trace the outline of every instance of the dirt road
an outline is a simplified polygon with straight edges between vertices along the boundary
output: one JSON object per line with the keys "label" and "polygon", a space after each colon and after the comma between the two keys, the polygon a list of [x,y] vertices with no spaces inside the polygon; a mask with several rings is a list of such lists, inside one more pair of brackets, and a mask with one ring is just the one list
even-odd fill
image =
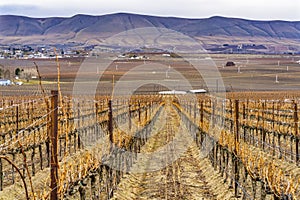
{"label": "dirt road", "polygon": [[[190,199],[210,199],[235,199],[233,192],[227,185],[223,184],[223,178],[218,175],[213,169],[207,158],[201,158],[199,150],[195,143],[176,142],[176,149],[172,144],[168,145],[184,131],[188,132],[186,128],[182,128],[181,120],[177,112],[170,103],[165,106],[165,110],[160,118],[166,117],[165,123],[162,128],[157,133],[153,135],[143,147],[137,160],[132,168],[131,172],[127,173],[121,181],[117,190],[115,191],[113,199]],[[156,167],[160,169],[155,169],[155,164],[151,163],[153,160],[146,163],[144,154],[151,152],[157,154],[162,148],[166,148],[166,152],[154,156],[160,156],[160,163],[156,164],[164,163],[166,167]],[[183,152],[181,156],[178,158],[177,152]],[[181,151],[177,148],[183,148]],[[157,124],[161,126],[163,124]]]}

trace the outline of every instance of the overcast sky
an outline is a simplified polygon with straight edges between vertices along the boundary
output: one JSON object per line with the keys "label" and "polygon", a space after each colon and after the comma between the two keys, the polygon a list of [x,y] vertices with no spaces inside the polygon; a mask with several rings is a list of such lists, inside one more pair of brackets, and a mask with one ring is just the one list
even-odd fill
{"label": "overcast sky", "polygon": [[284,20],[300,21],[300,0],[217,0],[146,0],[65,0],[0,0],[0,15],[7,14],[22,15],[34,17],[64,16],[68,17],[77,14],[82,14],[101,15],[111,13],[123,12],[164,16],[171,16],[193,18],[204,18],[214,16],[237,17],[250,19],[271,20],[279,19]]}

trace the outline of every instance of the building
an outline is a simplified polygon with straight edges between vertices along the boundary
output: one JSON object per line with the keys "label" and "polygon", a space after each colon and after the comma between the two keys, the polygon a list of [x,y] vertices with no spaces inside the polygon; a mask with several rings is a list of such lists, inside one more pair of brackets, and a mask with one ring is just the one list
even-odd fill
{"label": "building", "polygon": [[4,79],[0,79],[0,86],[7,86],[12,84],[10,80]]}
{"label": "building", "polygon": [[171,90],[169,91],[160,91],[159,94],[166,95],[183,95],[188,93],[185,91],[181,91]]}

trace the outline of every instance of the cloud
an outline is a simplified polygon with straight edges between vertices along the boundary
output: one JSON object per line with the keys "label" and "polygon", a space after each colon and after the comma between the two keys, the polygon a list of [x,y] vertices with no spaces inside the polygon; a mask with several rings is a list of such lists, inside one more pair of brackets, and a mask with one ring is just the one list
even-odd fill
{"label": "cloud", "polygon": [[0,7],[0,12],[3,14],[20,13],[25,13],[30,11],[38,9],[37,8],[37,6],[33,5],[3,5],[1,6]]}

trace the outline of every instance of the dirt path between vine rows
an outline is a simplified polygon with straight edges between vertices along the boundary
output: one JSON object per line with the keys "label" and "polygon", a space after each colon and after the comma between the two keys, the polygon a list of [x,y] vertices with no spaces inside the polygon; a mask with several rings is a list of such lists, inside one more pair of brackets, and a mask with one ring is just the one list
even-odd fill
{"label": "dirt path between vine rows", "polygon": [[[165,121],[165,124],[158,124],[155,126],[163,126],[163,128],[149,138],[148,142],[142,147],[141,152],[138,157],[130,172],[125,175],[121,181],[112,199],[124,200],[131,199],[194,199],[200,200],[209,199],[209,200],[216,199],[235,199],[233,190],[228,188],[228,185],[223,184],[223,178],[215,172],[207,158],[202,158],[199,149],[194,142],[182,138],[187,137],[182,133],[188,131],[182,123],[178,114],[174,108],[170,105],[166,105],[161,118],[166,117],[166,120],[157,120],[161,122]],[[151,153],[150,159],[144,155]]]}

